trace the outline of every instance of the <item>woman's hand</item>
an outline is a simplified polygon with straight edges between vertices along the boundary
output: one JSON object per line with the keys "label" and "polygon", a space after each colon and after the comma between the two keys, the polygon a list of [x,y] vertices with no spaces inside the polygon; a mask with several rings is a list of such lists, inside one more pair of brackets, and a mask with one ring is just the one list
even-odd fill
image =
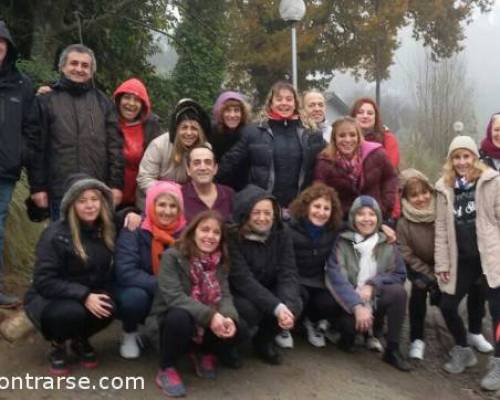
{"label": "woman's hand", "polygon": [[386,235],[388,244],[392,244],[395,243],[397,239],[395,230],[385,224],[382,224],[381,227],[382,232]]}
{"label": "woman's hand", "polygon": [[361,300],[365,303],[370,301],[373,297],[374,287],[371,285],[364,285],[361,287],[356,289],[357,292],[361,298]]}
{"label": "woman's hand", "polygon": [[124,222],[124,228],[126,228],[130,231],[134,231],[140,226],[141,222],[141,216],[138,214],[134,212],[128,212],[126,216]]}
{"label": "woman's hand", "polygon": [[111,300],[109,296],[105,294],[90,293],[87,297],[84,303],[85,307],[94,315],[99,319],[111,317],[112,306],[110,302]]}
{"label": "woman's hand", "polygon": [[285,330],[293,329],[295,318],[293,314],[288,308],[287,306],[283,305],[281,306],[279,310],[277,316],[279,327]]}
{"label": "woman's hand", "polygon": [[442,281],[444,283],[448,283],[450,279],[450,273],[448,272],[437,272],[436,275],[439,281]]}
{"label": "woman's hand", "polygon": [[224,324],[224,329],[223,333],[221,337],[224,338],[231,338],[235,335],[236,331],[236,326],[234,322],[231,318],[225,316],[223,326]]}
{"label": "woman's hand", "polygon": [[355,321],[355,326],[357,331],[361,332],[365,332],[369,330],[372,326],[373,322],[373,317],[371,309],[365,306],[361,305],[357,305],[354,309]]}
{"label": "woman's hand", "polygon": [[224,324],[225,323],[225,319],[223,315],[217,312],[213,315],[213,316],[210,322],[210,328],[213,333],[218,337],[225,337],[223,336],[226,330],[226,328]]}

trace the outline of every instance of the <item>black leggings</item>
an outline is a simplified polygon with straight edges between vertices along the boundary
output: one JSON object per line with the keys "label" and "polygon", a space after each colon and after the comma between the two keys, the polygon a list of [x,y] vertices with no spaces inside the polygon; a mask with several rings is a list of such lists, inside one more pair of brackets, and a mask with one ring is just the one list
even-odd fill
{"label": "black leggings", "polygon": [[66,299],[64,300],[52,300],[44,309],[41,318],[41,330],[43,335],[47,340],[54,341],[61,343],[69,339],[80,338],[87,339],[108,326],[112,321],[113,317],[99,319],[88,311],[86,307],[79,301]]}
{"label": "black leggings", "polygon": [[301,296],[304,306],[303,316],[308,318],[314,323],[315,323],[322,319],[326,319],[331,323],[338,315],[338,305],[329,291],[324,288],[318,288],[301,285]]}
{"label": "black leggings", "polygon": [[158,316],[158,320],[160,340],[160,368],[163,369],[173,367],[178,360],[185,354],[192,350],[205,354],[210,353],[220,354],[226,350],[230,346],[235,344],[238,339],[238,330],[234,338],[225,340],[215,336],[209,328],[205,329],[202,343],[198,345],[193,341],[196,331],[196,324],[194,319],[189,312],[181,308],[172,308],[165,313]]}

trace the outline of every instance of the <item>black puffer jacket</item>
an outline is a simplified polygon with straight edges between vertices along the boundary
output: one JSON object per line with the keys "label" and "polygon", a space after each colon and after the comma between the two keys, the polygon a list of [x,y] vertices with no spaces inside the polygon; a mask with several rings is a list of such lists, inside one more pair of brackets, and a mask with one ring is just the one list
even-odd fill
{"label": "black puffer jacket", "polygon": [[320,288],[325,288],[325,267],[326,261],[332,250],[337,234],[337,232],[326,227],[317,241],[313,241],[307,232],[304,221],[299,221],[291,220],[288,225],[291,233],[294,249],[296,263],[298,270],[300,283],[305,286]]}
{"label": "black puffer jacket", "polygon": [[97,230],[92,228],[82,229],[81,233],[83,246],[89,258],[85,264],[74,250],[70,229],[66,221],[60,220],[48,226],[42,234],[36,249],[36,258],[32,285],[25,297],[25,311],[35,325],[39,327],[43,310],[50,301],[56,299],[73,299],[83,303],[89,293],[101,291],[110,292],[113,274],[112,267],[112,252],[107,249]]}
{"label": "black puffer jacket", "polygon": [[[234,171],[240,171],[242,166],[248,163],[249,167],[249,175],[248,182],[256,185],[271,192],[273,191],[275,183],[275,174],[273,149],[274,143],[274,135],[266,121],[258,125],[250,124],[243,128],[241,139],[224,155],[220,163],[217,178],[219,182],[230,185]],[[317,154],[324,148],[325,144],[321,132],[305,129],[300,125],[296,129],[302,148],[302,160],[298,183],[297,194],[306,187],[311,184]]]}
{"label": "black puffer jacket", "polygon": [[[302,307],[299,292],[300,292],[291,236],[288,230],[282,223],[279,217],[279,208],[274,197],[264,190],[254,185],[250,185],[235,195],[233,216],[238,225],[231,228],[229,235],[229,248],[231,260],[231,266],[229,279],[232,293],[250,300],[257,308],[267,314],[272,314],[279,303],[285,303],[296,316],[300,314]],[[248,219],[249,214],[256,203],[264,199],[271,199],[275,206],[277,216],[270,235],[265,242],[248,239],[240,234],[240,228]]]}
{"label": "black puffer jacket", "polygon": [[64,182],[70,174],[82,172],[87,174],[106,183],[109,187],[121,189],[123,185],[124,163],[122,151],[123,141],[119,130],[117,116],[114,104],[100,91],[93,87],[83,92],[76,92],[61,79],[53,88],[52,92],[37,97],[38,101],[42,125],[42,150],[35,159],[36,173],[33,177],[31,192],[48,191],[50,196],[57,198],[62,197]]}
{"label": "black puffer jacket", "polygon": [[40,135],[40,128],[37,110],[34,100],[34,91],[32,83],[28,77],[17,70],[15,63],[18,53],[10,34],[4,22],[0,20],[0,38],[6,39],[8,46],[7,54],[0,69],[0,179],[14,181],[18,179],[23,165],[28,167],[29,176],[31,177],[30,159],[29,150],[36,151],[36,145]]}

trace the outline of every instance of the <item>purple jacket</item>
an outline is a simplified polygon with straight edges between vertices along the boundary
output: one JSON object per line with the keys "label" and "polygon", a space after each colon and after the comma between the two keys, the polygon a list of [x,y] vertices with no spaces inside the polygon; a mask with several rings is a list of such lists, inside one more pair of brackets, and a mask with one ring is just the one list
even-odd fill
{"label": "purple jacket", "polygon": [[[191,181],[182,185],[182,191],[184,203],[184,215],[188,223],[199,213],[209,209],[205,203],[200,199]],[[219,184],[216,184],[217,198],[212,208],[211,209],[219,212],[226,221],[231,220],[232,216],[232,208],[234,193],[233,189],[227,186]]]}

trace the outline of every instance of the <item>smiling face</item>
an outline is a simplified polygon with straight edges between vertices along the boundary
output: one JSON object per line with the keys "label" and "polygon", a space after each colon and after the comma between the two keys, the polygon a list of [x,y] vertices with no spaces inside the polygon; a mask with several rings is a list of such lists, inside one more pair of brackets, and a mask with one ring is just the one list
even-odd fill
{"label": "smiling face", "polygon": [[0,38],[0,64],[1,66],[6,57],[8,52],[8,43],[6,39],[2,38]]}
{"label": "smiling face", "polygon": [[269,199],[264,199],[256,203],[252,209],[248,221],[248,227],[255,232],[261,233],[265,233],[271,230],[273,224],[274,218],[274,211],[273,202]]}
{"label": "smiling face", "polygon": [[228,129],[233,130],[237,128],[240,124],[242,120],[242,109],[240,105],[233,105],[229,105],[224,107],[222,114],[223,123]]}
{"label": "smiling face", "polygon": [[201,128],[198,122],[194,120],[183,120],[178,124],[176,134],[178,135],[179,139],[185,148],[189,148],[196,144],[200,136]]}
{"label": "smiling face", "polygon": [[217,172],[217,166],[213,152],[207,148],[203,148],[196,148],[191,151],[189,157],[189,163],[187,169],[187,173],[193,182],[193,183],[198,185],[212,183]]}
{"label": "smiling face", "polygon": [[75,213],[80,221],[85,224],[93,224],[97,219],[100,213],[102,204],[101,203],[101,196],[98,190],[90,189],[86,190],[79,196],[74,204]]}
{"label": "smiling face", "polygon": [[456,149],[451,155],[452,165],[455,172],[457,176],[462,177],[467,177],[471,171],[476,160],[475,155],[470,151],[466,149]]}
{"label": "smiling face", "polygon": [[348,122],[343,122],[335,129],[334,134],[335,146],[338,151],[344,156],[348,158],[352,157],[354,155],[360,144],[359,132],[355,124]]}
{"label": "smiling face", "polygon": [[129,93],[125,93],[120,97],[119,104],[119,110],[120,116],[128,122],[132,122],[137,120],[142,109],[142,102],[139,97],[133,94]]}
{"label": "smiling face", "polygon": [[312,119],[316,123],[321,123],[325,121],[326,115],[326,106],[324,97],[319,93],[311,92],[304,95],[304,109],[308,118]]}
{"label": "smiling face", "polygon": [[285,118],[289,117],[293,115],[297,105],[296,106],[294,94],[292,91],[285,89],[281,89],[276,93],[274,94],[271,100],[271,110],[280,114]]}
{"label": "smiling face", "polygon": [[175,221],[178,216],[179,212],[179,208],[178,203],[172,195],[164,193],[155,198],[154,207],[156,218],[157,223],[163,228],[168,227],[171,223]]}
{"label": "smiling face", "polygon": [[207,218],[199,222],[195,230],[194,237],[194,241],[197,247],[201,252],[206,254],[210,254],[217,250],[219,246],[221,239],[222,232],[221,227],[216,219],[211,218]]}
{"label": "smiling face", "polygon": [[360,126],[363,130],[371,130],[374,128],[375,124],[376,111],[373,105],[369,103],[363,103],[358,110],[355,117],[358,122]]}
{"label": "smiling face", "polygon": [[495,116],[492,122],[492,141],[494,145],[498,148],[500,148],[500,116]]}
{"label": "smiling face", "polygon": [[372,208],[364,206],[357,210],[354,217],[354,226],[358,233],[365,237],[369,236],[375,232],[377,228],[377,224],[378,220],[376,212]]}
{"label": "smiling face", "polygon": [[428,208],[431,204],[432,194],[430,190],[428,185],[423,182],[419,180],[415,180],[408,182],[408,189],[405,189],[406,195],[404,192],[404,195],[411,206],[419,210],[423,210]]}
{"label": "smiling face", "polygon": [[67,56],[65,63],[62,67],[61,70],[65,77],[74,82],[79,83],[84,83],[90,80],[92,76],[92,58],[89,54],[76,51],[71,51]]}
{"label": "smiling face", "polygon": [[332,211],[332,207],[331,200],[323,197],[319,197],[311,202],[308,209],[308,220],[314,225],[320,227],[325,225],[329,220],[331,216]]}

